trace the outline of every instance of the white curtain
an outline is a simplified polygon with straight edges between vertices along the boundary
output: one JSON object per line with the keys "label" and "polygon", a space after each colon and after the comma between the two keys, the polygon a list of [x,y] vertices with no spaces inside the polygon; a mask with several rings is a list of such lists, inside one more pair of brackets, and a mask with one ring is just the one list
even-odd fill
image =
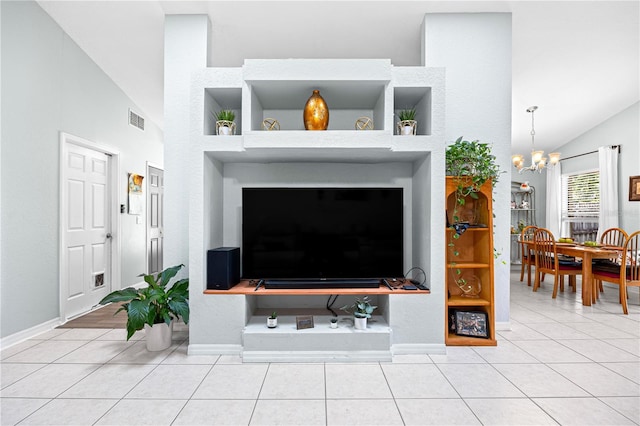
{"label": "white curtain", "polygon": [[613,227],[618,227],[618,147],[605,146],[598,149],[599,159],[600,185],[599,183],[600,199],[599,223],[597,240],[599,240],[602,233],[606,230]]}
{"label": "white curtain", "polygon": [[557,163],[556,165],[547,169],[547,182],[546,186],[547,190],[546,211],[546,228],[557,238],[562,237],[561,231],[562,219],[561,215],[562,209],[562,186],[561,182],[562,172],[561,163]]}

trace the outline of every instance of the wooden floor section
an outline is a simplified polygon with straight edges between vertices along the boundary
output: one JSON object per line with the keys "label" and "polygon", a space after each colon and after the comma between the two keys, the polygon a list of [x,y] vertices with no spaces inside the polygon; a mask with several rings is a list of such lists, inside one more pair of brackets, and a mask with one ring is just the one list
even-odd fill
{"label": "wooden floor section", "polygon": [[96,309],[88,313],[67,322],[56,328],[107,328],[122,329],[126,328],[127,314],[124,310],[113,316],[120,306],[119,302],[110,304]]}

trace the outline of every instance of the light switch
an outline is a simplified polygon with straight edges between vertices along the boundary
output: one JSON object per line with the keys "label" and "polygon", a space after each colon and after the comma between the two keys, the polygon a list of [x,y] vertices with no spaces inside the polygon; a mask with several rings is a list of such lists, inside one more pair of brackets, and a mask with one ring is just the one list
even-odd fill
{"label": "light switch", "polygon": [[143,222],[143,220],[141,216],[139,215],[137,215],[136,218],[136,223],[138,224],[142,224]]}

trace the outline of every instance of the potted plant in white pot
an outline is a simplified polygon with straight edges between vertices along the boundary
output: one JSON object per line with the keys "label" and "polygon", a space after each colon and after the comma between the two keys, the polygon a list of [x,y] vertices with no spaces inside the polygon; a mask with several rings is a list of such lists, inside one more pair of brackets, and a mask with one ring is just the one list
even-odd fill
{"label": "potted plant in white pot", "polygon": [[216,134],[221,135],[234,135],[236,130],[235,118],[235,114],[232,110],[228,109],[223,109],[215,114],[216,118]]}
{"label": "potted plant in white pot", "polygon": [[273,311],[269,317],[267,319],[267,324],[268,328],[276,328],[277,326],[277,312],[275,311]]}
{"label": "potted plant in white pot", "polygon": [[350,313],[353,313],[354,317],[354,328],[361,330],[365,330],[367,327],[367,319],[371,318],[373,311],[378,307],[371,304],[368,296],[364,296],[362,299],[356,298],[354,303],[351,305],[346,305],[340,308],[340,309]]}
{"label": "potted plant in white pot", "polygon": [[181,264],[164,270],[156,275],[141,274],[148,286],[138,289],[131,287],[115,291],[104,297],[99,303],[103,305],[110,303],[124,302],[114,315],[123,310],[127,312],[128,318],[126,326],[127,330],[127,341],[131,338],[136,331],[145,329],[146,346],[149,351],[159,351],[168,348],[171,343],[173,321],[182,318],[186,325],[189,320],[189,311],[188,290],[189,282],[188,278],[181,279],[168,286],[171,280],[184,265]]}
{"label": "potted plant in white pot", "polygon": [[332,317],[330,320],[330,328],[334,329],[338,328],[338,318],[336,317]]}
{"label": "potted plant in white pot", "polygon": [[399,120],[400,120],[397,124],[398,130],[398,134],[403,135],[417,135],[417,122],[415,119],[416,113],[416,109],[407,109],[399,111]]}

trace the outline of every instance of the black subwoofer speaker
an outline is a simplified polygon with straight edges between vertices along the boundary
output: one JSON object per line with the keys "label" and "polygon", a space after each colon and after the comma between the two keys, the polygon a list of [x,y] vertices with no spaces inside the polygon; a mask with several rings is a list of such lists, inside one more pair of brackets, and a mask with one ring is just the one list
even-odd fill
{"label": "black subwoofer speaker", "polygon": [[240,249],[236,247],[221,247],[207,251],[207,289],[216,290],[225,290],[229,289],[240,282]]}

